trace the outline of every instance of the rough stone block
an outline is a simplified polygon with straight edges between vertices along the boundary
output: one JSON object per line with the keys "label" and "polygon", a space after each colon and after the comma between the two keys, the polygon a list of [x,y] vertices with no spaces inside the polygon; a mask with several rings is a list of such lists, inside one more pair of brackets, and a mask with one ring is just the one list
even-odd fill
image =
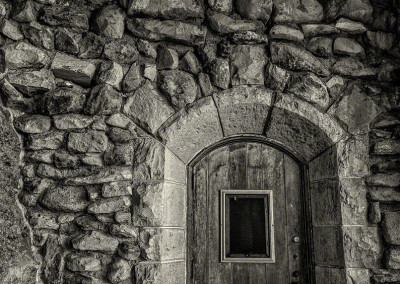
{"label": "rough stone block", "polygon": [[129,210],[131,203],[131,199],[127,196],[122,196],[124,197],[119,197],[105,198],[93,201],[93,202],[89,204],[88,209],[88,213],[101,214],[112,213],[116,212]]}
{"label": "rough stone block", "polygon": [[77,5],[54,5],[56,3],[52,3],[53,5],[48,6],[44,6],[40,15],[39,19],[48,25],[53,26],[61,26],[69,28],[75,28],[79,30],[89,30],[89,21],[88,16],[83,9],[78,9]]}
{"label": "rough stone block", "polygon": [[367,225],[367,209],[366,186],[362,178],[341,178],[339,187],[340,193],[340,199],[342,218],[342,225]]}
{"label": "rough stone block", "polygon": [[19,71],[15,73],[9,74],[7,75],[7,79],[11,85],[24,94],[29,97],[36,94],[42,94],[48,91],[52,90],[56,87],[54,75],[48,69],[42,69],[38,71]]}
{"label": "rough stone block", "polygon": [[118,90],[122,89],[121,88],[121,83],[124,75],[122,66],[116,62],[106,61],[101,64],[95,79],[98,84],[107,84],[113,87]]}
{"label": "rough stone block", "polygon": [[120,64],[131,64],[137,61],[139,53],[136,47],[135,40],[130,36],[125,35],[122,39],[116,39],[105,44],[104,49],[103,56],[108,59],[116,62]]}
{"label": "rough stone block", "polygon": [[51,115],[58,114],[62,114],[72,112],[80,112],[83,108],[84,102],[85,104],[86,97],[84,93],[80,93],[68,88],[57,88],[49,92],[48,92],[40,98],[39,104],[39,108],[41,113]]}
{"label": "rough stone block", "polygon": [[383,221],[381,225],[382,229],[382,232],[386,242],[389,244],[394,245],[400,245],[400,212],[385,212],[384,215]]}
{"label": "rough stone block", "polygon": [[93,121],[93,119],[91,116],[87,116],[78,114],[62,114],[60,115],[54,115],[53,118],[54,125],[57,129],[62,130],[80,129],[88,127]]}
{"label": "rough stone block", "polygon": [[351,284],[355,283],[360,284],[370,284],[370,273],[368,269],[358,268],[347,268],[345,269],[346,273],[346,283]]}
{"label": "rough stone block", "polygon": [[329,57],[333,55],[333,52],[332,47],[333,41],[331,38],[325,37],[314,37],[307,43],[306,48],[314,54],[314,55],[324,57]]}
{"label": "rough stone block", "polygon": [[87,233],[79,235],[71,240],[74,249],[85,251],[97,251],[107,253],[112,253],[116,251],[119,244],[118,239],[97,231],[92,231],[91,233]]}
{"label": "rough stone block", "polygon": [[368,151],[369,143],[369,139],[367,134],[357,134],[346,138],[337,143],[338,168],[339,176],[342,177],[366,177],[369,173],[369,164],[368,166],[369,158]]}
{"label": "rough stone block", "polygon": [[101,264],[99,260],[93,257],[77,254],[69,254],[67,257],[66,263],[66,267],[71,270],[74,271],[87,271],[85,272],[91,271],[89,272],[97,271],[101,269]]}
{"label": "rough stone block", "polygon": [[277,22],[293,22],[298,23],[317,22],[321,21],[324,15],[322,5],[318,1],[314,0],[300,1],[301,0],[292,1],[288,2],[283,0],[276,0],[274,2],[276,9],[276,15],[274,20]]}
{"label": "rough stone block", "polygon": [[64,132],[60,131],[52,131],[48,132],[39,134],[33,134],[29,135],[27,142],[27,148],[33,150],[55,150],[60,149],[64,142]]}
{"label": "rough stone block", "polygon": [[43,197],[41,198],[40,203],[47,208],[55,211],[68,212],[80,212],[85,211],[87,206],[88,206],[87,193],[86,189],[81,187],[63,186],[65,187],[58,187],[52,188],[47,190]]}
{"label": "rough stone block", "polygon": [[92,115],[99,114],[107,115],[116,113],[120,111],[122,104],[122,95],[110,86],[111,85],[104,84],[98,85],[92,89],[91,93],[86,103],[85,108],[85,112]]}
{"label": "rough stone block", "polygon": [[14,126],[20,131],[26,133],[34,134],[41,133],[49,131],[51,126],[51,122],[50,118],[45,116],[39,115],[22,115],[14,120]]}
{"label": "rough stone block", "polygon": [[161,263],[148,264],[146,263],[141,263],[135,266],[135,273],[137,282],[142,283],[149,283],[160,284],[164,283],[165,279],[169,279],[168,280],[170,284],[180,284],[185,282],[185,261],[180,261],[181,262]]}
{"label": "rough stone block", "polygon": [[271,29],[269,33],[272,39],[280,39],[298,42],[300,42],[304,40],[304,35],[302,31],[298,29],[283,25],[276,25],[271,28]]}
{"label": "rough stone block", "polygon": [[208,13],[208,18],[211,29],[216,32],[222,34],[227,34],[241,32],[250,31],[254,31],[262,28],[262,24],[261,22],[246,20],[241,20],[232,18],[224,14],[216,12],[210,11]]}
{"label": "rough stone block", "polygon": [[271,0],[257,0],[243,1],[241,0],[236,2],[236,7],[240,15],[245,18],[252,20],[261,20],[267,23],[270,18],[272,11],[273,5],[273,1]]}
{"label": "rough stone block", "polygon": [[111,224],[109,230],[112,235],[123,238],[129,238],[133,241],[135,241],[138,239],[139,235],[139,228],[133,226],[129,224]]}
{"label": "rough stone block", "polygon": [[320,24],[314,23],[316,24],[305,24],[301,25],[303,32],[306,37],[311,37],[323,35],[338,34],[340,31],[335,27],[331,25],[324,24]]}
{"label": "rough stone block", "polygon": [[115,181],[128,180],[132,179],[132,174],[131,167],[110,167],[108,168],[98,169],[96,173],[87,176],[74,178],[70,178],[65,181],[66,184],[80,185],[99,184]]}
{"label": "rough stone block", "polygon": [[364,57],[365,55],[365,50],[356,40],[349,38],[340,37],[335,39],[333,46],[333,51],[335,54],[351,56],[357,56]]}
{"label": "rough stone block", "polygon": [[128,15],[141,15],[143,14],[152,17],[157,18],[172,19],[181,20],[189,18],[203,18],[204,16],[203,8],[198,1],[194,0],[190,0],[176,1],[171,0],[157,1],[134,0],[129,2],[128,9]]}
{"label": "rough stone block", "polygon": [[210,73],[210,77],[212,82],[215,86],[220,88],[222,89],[226,89],[229,87],[230,81],[230,70],[229,61],[221,58],[217,58],[213,60],[212,60],[210,64],[209,65]]}
{"label": "rough stone block", "polygon": [[50,58],[47,53],[36,47],[30,44],[23,42],[18,42],[20,43],[8,45],[1,47],[0,52],[2,59],[3,64],[9,69],[31,68],[38,69],[47,66],[50,62]]}
{"label": "rough stone block", "polygon": [[113,5],[109,5],[111,6],[106,6],[102,8],[96,16],[93,23],[95,32],[102,36],[113,38],[122,38],[124,33],[125,23],[125,14],[121,9]]}
{"label": "rough stone block", "polygon": [[386,254],[386,268],[393,269],[400,269],[400,250],[396,248],[391,248]]}
{"label": "rough stone block", "polygon": [[110,268],[107,277],[110,282],[114,284],[120,283],[125,280],[129,280],[127,279],[130,278],[131,274],[131,267],[129,263],[126,260],[122,259],[116,259],[110,266]]}
{"label": "rough stone block", "polygon": [[396,190],[395,188],[377,187],[370,187],[369,190],[369,197],[371,200],[385,202],[400,202],[400,191]]}
{"label": "rough stone block", "polygon": [[99,131],[89,130],[85,132],[72,132],[68,135],[68,139],[67,146],[70,151],[75,152],[85,153],[90,152],[104,152],[107,148],[108,143],[108,139],[105,133]]}
{"label": "rough stone block", "polygon": [[132,186],[130,181],[120,181],[118,182],[113,182],[104,184],[102,188],[102,196],[105,197],[114,197],[119,196],[132,195]]}
{"label": "rough stone block", "polygon": [[134,148],[133,169],[133,178],[136,180],[160,180],[164,178],[165,156],[165,149],[163,145],[157,141],[153,139],[149,138],[143,139],[134,139],[132,143]]}
{"label": "rough stone block", "polygon": [[373,186],[390,187],[396,187],[400,186],[400,173],[395,172],[393,173],[378,173],[373,175],[366,178],[366,183],[369,185]]}

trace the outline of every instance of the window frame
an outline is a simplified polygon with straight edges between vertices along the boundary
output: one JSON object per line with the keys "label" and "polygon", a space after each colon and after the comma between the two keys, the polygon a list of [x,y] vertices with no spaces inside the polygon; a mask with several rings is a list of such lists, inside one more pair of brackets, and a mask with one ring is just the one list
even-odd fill
{"label": "window frame", "polygon": [[[275,263],[275,254],[273,210],[273,194],[272,190],[258,190],[224,189],[220,191],[220,242],[221,262],[257,263]],[[267,206],[267,210],[264,211],[265,217],[266,243],[266,248],[269,252],[269,256],[264,256],[255,254],[249,257],[231,257],[227,256],[227,238],[229,238],[229,228],[230,222],[229,211],[227,211],[229,199],[231,195],[247,195],[247,198],[256,198],[256,196],[263,196],[265,205]]]}

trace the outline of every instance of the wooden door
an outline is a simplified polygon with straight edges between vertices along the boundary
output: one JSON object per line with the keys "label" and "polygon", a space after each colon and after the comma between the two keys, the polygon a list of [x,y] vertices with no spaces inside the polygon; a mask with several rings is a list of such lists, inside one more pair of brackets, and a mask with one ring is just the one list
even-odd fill
{"label": "wooden door", "polygon": [[[192,186],[189,192],[188,209],[188,283],[199,284],[259,284],[264,283],[273,284],[306,283],[305,262],[305,237],[303,219],[303,207],[301,185],[301,168],[290,156],[271,146],[256,142],[236,142],[218,148],[207,154],[194,164],[191,169],[192,181]],[[273,190],[274,241],[275,249],[275,263],[239,263],[221,262],[220,252],[221,248],[220,241],[221,234],[220,221],[220,198],[219,191],[228,189],[235,190],[239,189],[256,190]]]}

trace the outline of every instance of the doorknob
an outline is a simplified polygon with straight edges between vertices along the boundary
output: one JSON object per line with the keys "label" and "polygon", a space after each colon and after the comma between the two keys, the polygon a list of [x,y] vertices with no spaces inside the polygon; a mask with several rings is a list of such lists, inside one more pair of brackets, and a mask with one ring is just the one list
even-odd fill
{"label": "doorknob", "polygon": [[293,242],[295,243],[299,243],[300,239],[300,237],[296,236],[295,235],[292,239]]}

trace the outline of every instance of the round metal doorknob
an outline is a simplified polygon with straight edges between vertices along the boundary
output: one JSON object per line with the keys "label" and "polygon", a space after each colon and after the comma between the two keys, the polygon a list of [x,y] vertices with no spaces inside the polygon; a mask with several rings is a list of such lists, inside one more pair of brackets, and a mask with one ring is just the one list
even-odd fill
{"label": "round metal doorknob", "polygon": [[292,241],[295,243],[299,243],[300,241],[300,237],[296,236],[292,238]]}

